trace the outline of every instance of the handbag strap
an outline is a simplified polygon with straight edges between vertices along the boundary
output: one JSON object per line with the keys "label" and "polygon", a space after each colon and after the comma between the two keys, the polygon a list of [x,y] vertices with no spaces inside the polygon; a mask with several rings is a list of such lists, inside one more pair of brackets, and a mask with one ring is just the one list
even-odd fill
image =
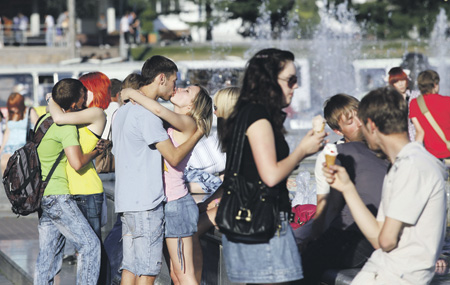
{"label": "handbag strap", "polygon": [[446,144],[447,149],[450,150],[450,141],[447,140],[444,133],[430,112],[426,105],[423,95],[421,95],[417,97],[417,101],[420,109],[422,113],[428,121],[434,130],[445,144]]}
{"label": "handbag strap", "polygon": [[226,168],[228,173],[233,173],[233,175],[239,174],[242,159],[245,137],[245,133],[247,129],[248,120],[249,114],[251,110],[255,106],[251,103],[244,106],[237,116],[236,119],[236,123],[234,127],[233,135],[233,139],[231,143],[230,154],[233,154],[228,158],[227,156]]}

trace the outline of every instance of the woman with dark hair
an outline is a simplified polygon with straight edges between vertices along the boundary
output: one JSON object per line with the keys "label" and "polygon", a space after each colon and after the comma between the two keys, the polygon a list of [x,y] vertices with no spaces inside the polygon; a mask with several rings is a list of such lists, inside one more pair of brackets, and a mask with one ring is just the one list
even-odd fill
{"label": "woman with dark hair", "polygon": [[18,93],[11,93],[7,101],[8,116],[5,131],[0,149],[1,157],[1,168],[2,174],[5,169],[10,156],[14,153],[14,151],[26,144],[26,138],[28,130],[27,127],[32,129],[37,121],[38,116],[34,108],[26,108],[24,102],[24,97]]}
{"label": "woman with dark hair", "polygon": [[[313,130],[309,131],[290,155],[289,148],[284,136],[283,122],[285,117],[282,109],[290,105],[295,88],[298,88],[294,56],[291,52],[277,49],[265,49],[260,51],[248,61],[240,94],[232,113],[225,123],[225,133],[222,142],[223,149],[227,150],[233,140],[238,139],[233,136],[233,127],[236,123],[237,115],[244,111],[249,112],[240,173],[249,181],[262,181],[269,187],[276,187],[280,192],[280,202],[279,206],[281,225],[273,237],[266,243],[251,244],[234,242],[228,239],[226,235],[222,235],[223,252],[229,280],[238,283],[278,283],[296,280],[303,278],[300,258],[291,228],[288,223],[288,219],[291,209],[286,182],[288,176],[301,160],[319,150],[324,142],[325,132],[315,134]],[[232,153],[227,153],[227,160],[231,158]],[[243,108],[249,104],[253,104],[252,108]]]}

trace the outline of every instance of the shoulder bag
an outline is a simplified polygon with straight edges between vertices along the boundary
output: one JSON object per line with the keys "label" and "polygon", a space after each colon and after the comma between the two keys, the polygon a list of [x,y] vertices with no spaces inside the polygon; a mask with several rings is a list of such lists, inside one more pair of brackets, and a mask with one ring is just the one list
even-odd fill
{"label": "shoulder bag", "polygon": [[236,120],[231,147],[227,150],[229,154],[227,161],[224,181],[221,187],[223,190],[223,196],[219,205],[215,220],[221,232],[226,235],[227,239],[233,242],[250,243],[266,243],[273,237],[276,231],[280,226],[279,199],[279,190],[275,187],[269,187],[260,180],[256,181],[249,181],[239,173],[242,160],[242,155],[248,121],[248,116],[253,105],[249,103],[239,114]]}
{"label": "shoulder bag", "polygon": [[111,133],[112,127],[110,127],[106,142],[105,150],[101,153],[95,158],[95,166],[97,173],[106,173],[115,172],[115,163],[114,156],[112,153],[112,146]]}

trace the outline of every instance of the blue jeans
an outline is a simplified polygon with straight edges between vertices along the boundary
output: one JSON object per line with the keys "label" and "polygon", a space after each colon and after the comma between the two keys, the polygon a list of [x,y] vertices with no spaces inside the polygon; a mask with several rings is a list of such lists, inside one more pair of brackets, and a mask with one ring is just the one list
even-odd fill
{"label": "blue jeans", "polygon": [[39,253],[36,264],[34,280],[34,285],[47,284],[54,284],[54,278],[61,268],[62,262],[62,251],[66,239],[72,242],[79,253],[78,257],[77,274],[77,284],[97,284],[100,266],[100,242],[94,232],[73,200],[70,195],[51,195],[49,196],[44,196],[41,203],[42,215],[39,221]]}
{"label": "blue jeans", "polygon": [[73,195],[73,198],[77,204],[80,210],[91,226],[97,236],[101,239],[101,216],[103,200],[103,193],[97,193],[99,194],[81,195]]}
{"label": "blue jeans", "polygon": [[[102,240],[101,235],[101,217],[104,195],[103,193],[96,193],[98,194],[80,195],[72,195],[78,207],[96,234],[100,241]],[[103,244],[101,244],[101,260],[100,275],[98,284],[109,284],[109,262],[108,257],[105,250]]]}

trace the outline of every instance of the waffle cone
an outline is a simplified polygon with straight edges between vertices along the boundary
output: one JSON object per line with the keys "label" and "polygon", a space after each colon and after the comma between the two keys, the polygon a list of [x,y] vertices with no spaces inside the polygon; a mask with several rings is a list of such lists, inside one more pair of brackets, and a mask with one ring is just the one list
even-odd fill
{"label": "waffle cone", "polygon": [[336,155],[332,156],[334,155],[325,155],[326,162],[327,166],[330,166],[335,164],[335,161],[337,156]]}

